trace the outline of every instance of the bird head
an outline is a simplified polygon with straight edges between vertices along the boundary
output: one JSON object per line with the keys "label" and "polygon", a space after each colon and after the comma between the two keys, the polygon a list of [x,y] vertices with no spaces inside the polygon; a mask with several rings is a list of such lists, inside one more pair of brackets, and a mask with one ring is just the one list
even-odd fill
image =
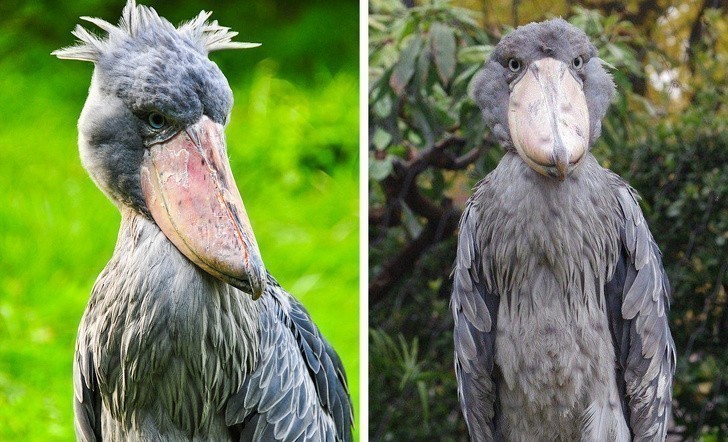
{"label": "bird head", "polygon": [[80,40],[76,45],[52,52],[59,58],[89,61],[95,65],[90,90],[79,121],[79,147],[82,163],[100,189],[123,211],[130,210],[155,222],[166,237],[192,262],[210,274],[258,298],[265,289],[266,273],[249,219],[228,162],[224,131],[233,103],[232,92],[226,79],[215,63],[208,59],[208,53],[216,50],[253,47],[259,45],[230,41],[237,33],[208,20],[210,13],[203,11],[194,19],[177,27],[158,15],[155,10],[128,0],[118,26],[97,18],[81,17],[109,34],[103,39],[78,26],[73,33]]}
{"label": "bird head", "polygon": [[521,26],[501,40],[488,61],[474,79],[473,93],[494,135],[508,149],[515,149],[519,156],[534,170],[543,175],[564,181],[579,166],[593,142],[597,139],[601,131],[601,121],[605,115],[615,89],[611,76],[606,72],[596,50],[583,31],[561,19],[552,20]]}

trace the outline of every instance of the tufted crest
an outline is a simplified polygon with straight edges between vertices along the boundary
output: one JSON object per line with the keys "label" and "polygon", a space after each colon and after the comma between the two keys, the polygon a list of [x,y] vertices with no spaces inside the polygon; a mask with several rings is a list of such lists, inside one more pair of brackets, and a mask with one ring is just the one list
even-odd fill
{"label": "tufted crest", "polygon": [[217,20],[208,22],[211,12],[201,11],[198,16],[180,25],[176,28],[167,20],[159,16],[153,8],[137,5],[135,0],[129,0],[124,8],[118,25],[114,25],[100,18],[88,17],[81,17],[81,19],[94,24],[108,34],[105,38],[97,35],[79,25],[71,33],[79,39],[78,44],[53,51],[52,54],[62,59],[82,60],[97,63],[113,41],[131,38],[137,38],[147,32],[183,37],[189,40],[205,55],[211,52],[226,49],[241,49],[257,47],[260,43],[238,42],[231,41],[238,33],[218,24]]}

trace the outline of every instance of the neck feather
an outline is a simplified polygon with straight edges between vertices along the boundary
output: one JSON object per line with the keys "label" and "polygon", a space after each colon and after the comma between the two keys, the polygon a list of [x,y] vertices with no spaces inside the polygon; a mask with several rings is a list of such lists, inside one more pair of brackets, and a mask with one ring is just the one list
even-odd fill
{"label": "neck feather", "polygon": [[507,152],[497,167],[478,189],[474,196],[479,214],[478,238],[483,255],[483,270],[489,290],[503,295],[508,301],[504,306],[513,315],[524,309],[539,308],[546,304],[565,298],[569,305],[602,304],[604,286],[613,273],[617,257],[621,215],[615,195],[617,181],[612,173],[599,165],[589,152],[580,167],[563,182],[543,176],[528,167],[515,152]]}
{"label": "neck feather", "polygon": [[113,257],[97,280],[80,329],[78,347],[91,352],[103,395],[112,415],[132,426],[144,419],[139,410],[151,410],[167,417],[168,425],[194,432],[210,424],[202,417],[217,415],[223,405],[222,400],[240,389],[244,376],[257,365],[260,306],[247,295],[205,273],[184,257],[152,221],[130,211],[122,212],[121,227]]}

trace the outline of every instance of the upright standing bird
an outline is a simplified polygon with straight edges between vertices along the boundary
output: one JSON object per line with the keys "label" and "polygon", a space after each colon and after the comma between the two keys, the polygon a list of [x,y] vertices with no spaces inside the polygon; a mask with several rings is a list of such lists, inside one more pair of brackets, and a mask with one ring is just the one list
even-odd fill
{"label": "upright standing bird", "polygon": [[472,440],[525,440],[592,441],[664,440],[671,407],[672,378],[675,366],[674,344],[668,327],[669,285],[661,263],[661,255],[638,205],[636,192],[614,173],[599,166],[589,149],[600,134],[602,119],[614,94],[614,84],[585,34],[562,19],[524,25],[502,39],[474,81],[474,95],[493,133],[507,150],[497,167],[478,184],[462,215],[454,274],[454,291],[451,304],[454,317],[455,364],[459,399]]}
{"label": "upright standing bird", "polygon": [[234,98],[224,75],[207,56],[210,51],[256,46],[230,41],[237,34],[208,20],[210,13],[203,12],[177,29],[154,11],[128,0],[118,27],[98,18],[82,17],[108,33],[103,39],[78,26],[74,32],[79,44],[53,52],[58,58],[91,61],[95,66],[89,94],[79,121],[79,145],[82,162],[94,181],[119,209],[123,218],[114,255],[96,282],[79,329],[74,366],[76,437],[82,441],[191,441],[253,440],[318,441],[351,440],[352,411],[345,373],[339,357],[319,332],[303,306],[266,273],[252,230],[228,163],[224,134]]}

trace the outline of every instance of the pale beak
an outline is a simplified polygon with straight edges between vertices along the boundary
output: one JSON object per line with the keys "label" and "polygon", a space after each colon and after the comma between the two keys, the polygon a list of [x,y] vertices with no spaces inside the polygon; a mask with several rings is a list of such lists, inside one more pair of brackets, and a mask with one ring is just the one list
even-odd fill
{"label": "pale beak", "polygon": [[165,236],[192,262],[208,273],[258,299],[266,289],[266,273],[254,235],[241,197],[234,180],[227,158],[223,126],[204,116],[198,122],[186,128],[170,139],[150,146],[145,153],[141,170],[142,189],[147,207]]}
{"label": "pale beak", "polygon": [[508,120],[510,135],[518,153],[529,166],[541,174],[563,180],[570,175],[584,157],[588,149],[589,131],[589,114],[581,80],[576,77],[565,63],[552,58],[544,58],[530,64],[526,72],[511,85]]}

